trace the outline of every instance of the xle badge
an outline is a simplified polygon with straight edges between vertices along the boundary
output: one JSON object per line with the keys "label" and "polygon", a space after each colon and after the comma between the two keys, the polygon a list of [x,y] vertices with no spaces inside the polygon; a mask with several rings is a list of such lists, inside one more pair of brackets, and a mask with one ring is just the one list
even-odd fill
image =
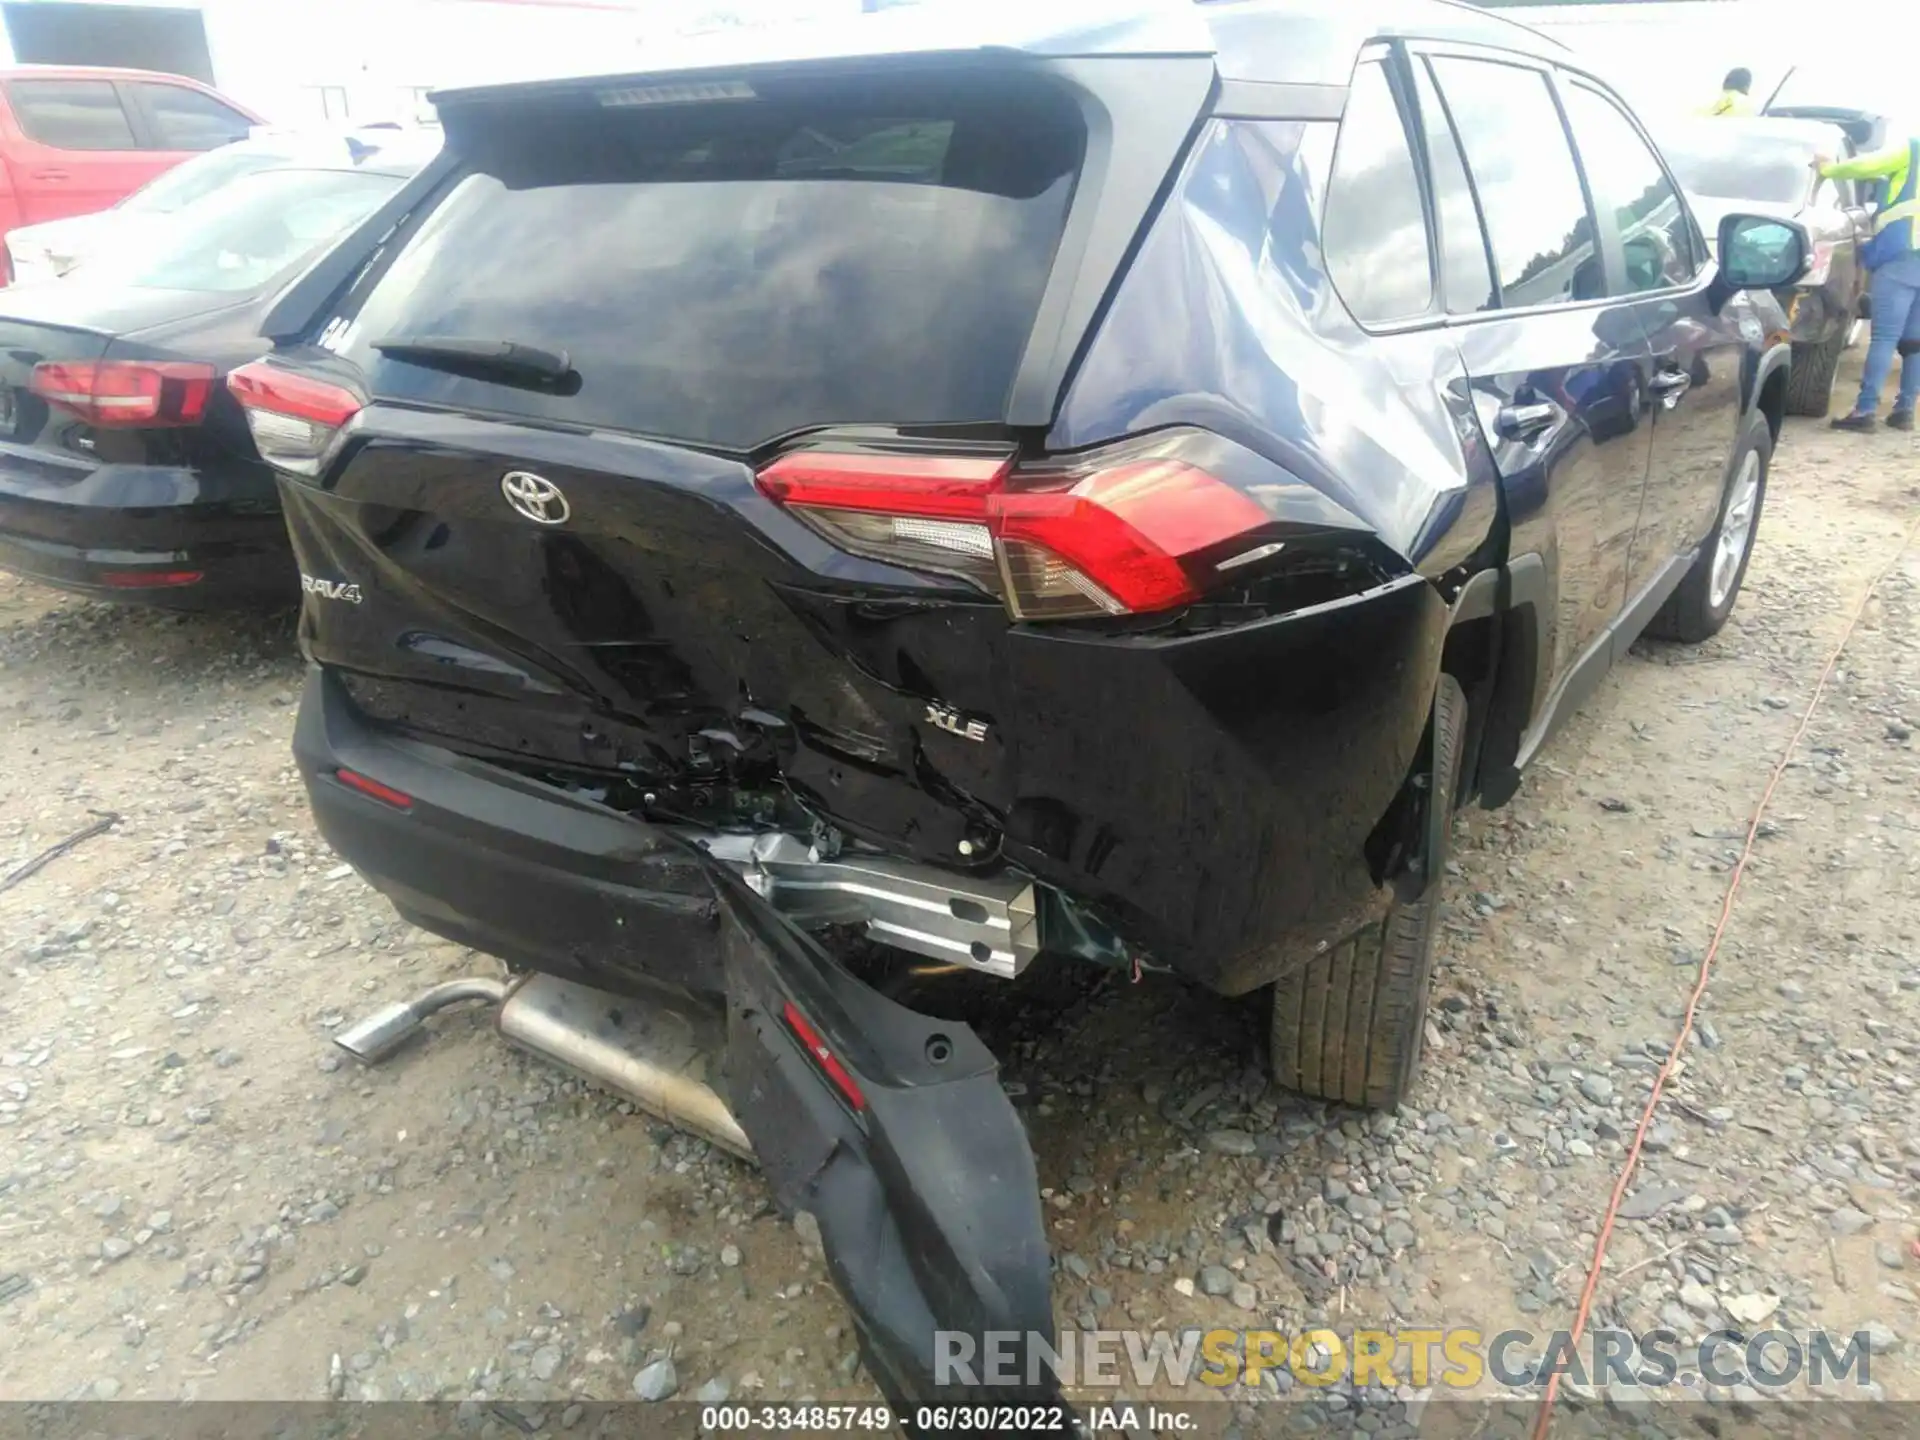
{"label": "xle badge", "polygon": [[944,731],[974,742],[984,742],[988,733],[988,723],[977,720],[966,720],[959,711],[939,703],[929,703],[926,707],[925,718],[926,722]]}

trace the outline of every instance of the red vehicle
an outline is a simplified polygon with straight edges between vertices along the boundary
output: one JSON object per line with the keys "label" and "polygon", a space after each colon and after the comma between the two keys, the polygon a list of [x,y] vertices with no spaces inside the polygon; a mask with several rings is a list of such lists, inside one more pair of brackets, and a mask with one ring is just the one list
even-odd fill
{"label": "red vehicle", "polygon": [[34,65],[0,70],[0,246],[12,228],[103,210],[187,157],[245,137],[261,118],[208,87],[180,76],[126,69]]}

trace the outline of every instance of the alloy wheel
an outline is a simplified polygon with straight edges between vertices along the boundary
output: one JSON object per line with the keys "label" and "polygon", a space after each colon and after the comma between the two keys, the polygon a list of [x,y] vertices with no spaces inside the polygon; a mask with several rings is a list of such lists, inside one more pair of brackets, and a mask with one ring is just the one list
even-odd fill
{"label": "alloy wheel", "polygon": [[1761,463],[1758,452],[1749,451],[1742,460],[1720,528],[1714,556],[1708,604],[1715,612],[1725,605],[1733,589],[1753,538],[1760,491]]}

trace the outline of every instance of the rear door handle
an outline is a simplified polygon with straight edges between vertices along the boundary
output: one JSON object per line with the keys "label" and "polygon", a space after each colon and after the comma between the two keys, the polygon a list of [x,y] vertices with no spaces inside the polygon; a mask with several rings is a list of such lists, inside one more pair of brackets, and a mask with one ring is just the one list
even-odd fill
{"label": "rear door handle", "polygon": [[69,172],[55,169],[35,172],[33,178],[38,181],[51,182],[62,182],[71,178]]}
{"label": "rear door handle", "polygon": [[1501,407],[1496,418],[1496,427],[1503,437],[1516,440],[1533,438],[1552,426],[1557,418],[1555,406],[1542,402],[1528,404],[1514,404]]}

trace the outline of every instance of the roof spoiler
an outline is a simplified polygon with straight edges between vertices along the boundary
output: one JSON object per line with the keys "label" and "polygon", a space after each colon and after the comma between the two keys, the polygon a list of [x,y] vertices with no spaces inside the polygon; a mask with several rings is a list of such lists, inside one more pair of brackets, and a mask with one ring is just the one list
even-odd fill
{"label": "roof spoiler", "polygon": [[796,64],[869,61],[890,58],[999,54],[1039,59],[1209,57],[1218,50],[1211,28],[1193,0],[1049,0],[925,0],[874,13],[681,37],[649,45],[642,67],[530,75],[519,65],[498,83],[480,83],[433,91],[428,98],[435,105],[522,96],[545,89],[575,88],[583,84],[642,85]]}

